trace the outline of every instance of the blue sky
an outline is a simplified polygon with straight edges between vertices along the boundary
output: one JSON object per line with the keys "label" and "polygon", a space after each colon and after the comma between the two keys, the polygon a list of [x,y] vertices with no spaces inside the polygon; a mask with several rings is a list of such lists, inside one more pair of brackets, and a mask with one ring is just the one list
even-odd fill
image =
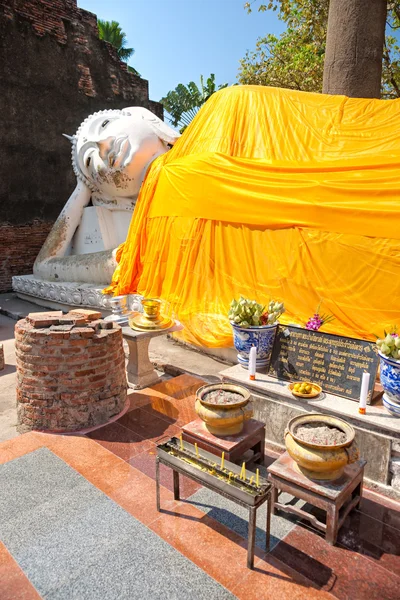
{"label": "blue sky", "polygon": [[192,80],[198,82],[201,74],[207,76],[211,73],[215,73],[217,83],[232,83],[236,81],[240,58],[244,56],[247,49],[251,50],[255,48],[257,38],[268,33],[279,33],[285,28],[272,11],[264,13],[253,12],[249,16],[243,7],[246,0],[78,0],[78,6],[96,14],[99,19],[118,21],[127,36],[128,46],[135,48],[135,53],[129,62],[133,66],[141,73],[142,77],[149,80],[150,98],[157,101],[180,82],[186,84]]}

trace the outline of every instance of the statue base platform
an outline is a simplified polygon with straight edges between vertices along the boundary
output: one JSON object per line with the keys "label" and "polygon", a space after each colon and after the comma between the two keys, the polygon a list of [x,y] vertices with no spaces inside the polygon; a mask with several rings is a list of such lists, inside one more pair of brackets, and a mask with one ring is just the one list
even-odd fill
{"label": "statue base platform", "polygon": [[12,277],[12,288],[19,298],[23,299],[47,308],[66,310],[67,311],[72,307],[90,308],[101,310],[104,315],[111,313],[110,296],[102,294],[103,286],[73,282],[55,282],[45,281],[32,275],[23,275]]}

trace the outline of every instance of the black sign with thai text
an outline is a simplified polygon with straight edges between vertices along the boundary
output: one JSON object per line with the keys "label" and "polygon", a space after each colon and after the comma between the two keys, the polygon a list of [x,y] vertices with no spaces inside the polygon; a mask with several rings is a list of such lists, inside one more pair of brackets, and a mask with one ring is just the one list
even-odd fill
{"label": "black sign with thai text", "polygon": [[367,401],[370,402],[378,368],[379,358],[376,352],[374,343],[362,340],[318,332],[291,326],[279,326],[273,348],[269,374],[280,379],[291,381],[309,381],[319,384],[324,391],[358,401],[360,396],[362,375],[365,371],[370,373],[370,382]]}

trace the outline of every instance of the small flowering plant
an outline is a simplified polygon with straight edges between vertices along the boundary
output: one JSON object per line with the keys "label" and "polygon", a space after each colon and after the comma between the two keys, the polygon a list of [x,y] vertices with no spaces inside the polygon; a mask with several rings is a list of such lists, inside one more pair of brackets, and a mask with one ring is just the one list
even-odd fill
{"label": "small flowering plant", "polygon": [[376,343],[381,354],[385,356],[396,360],[400,360],[400,338],[397,332],[397,327],[393,327],[392,333],[387,333],[384,330],[384,338],[378,338]]}
{"label": "small flowering plant", "polygon": [[273,300],[269,302],[268,307],[260,304],[253,300],[248,299],[241,296],[238,300],[232,300],[228,316],[229,320],[235,325],[246,328],[256,326],[262,326],[275,324],[279,318],[285,311],[284,304]]}
{"label": "small flowering plant", "polygon": [[327,314],[320,314],[320,305],[319,305],[314,315],[309,318],[305,326],[309,330],[318,331],[322,326],[334,320],[334,316]]}

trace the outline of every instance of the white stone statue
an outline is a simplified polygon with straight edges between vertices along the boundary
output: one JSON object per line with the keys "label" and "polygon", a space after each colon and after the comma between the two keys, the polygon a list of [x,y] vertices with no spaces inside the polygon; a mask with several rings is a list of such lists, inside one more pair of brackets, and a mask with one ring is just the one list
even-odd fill
{"label": "white stone statue", "polygon": [[[133,107],[122,110],[106,110],[95,113],[85,119],[74,136],[66,136],[72,143],[72,165],[77,178],[77,185],[49,234],[35,262],[33,270],[34,278],[50,282],[74,282],[96,285],[108,285],[116,266],[115,253],[118,245],[126,239],[131,217],[142,182],[149,166],[154,159],[169,149],[179,137],[178,133],[145,108]],[[24,288],[29,291],[27,281]],[[21,282],[16,281],[17,289]]]}

